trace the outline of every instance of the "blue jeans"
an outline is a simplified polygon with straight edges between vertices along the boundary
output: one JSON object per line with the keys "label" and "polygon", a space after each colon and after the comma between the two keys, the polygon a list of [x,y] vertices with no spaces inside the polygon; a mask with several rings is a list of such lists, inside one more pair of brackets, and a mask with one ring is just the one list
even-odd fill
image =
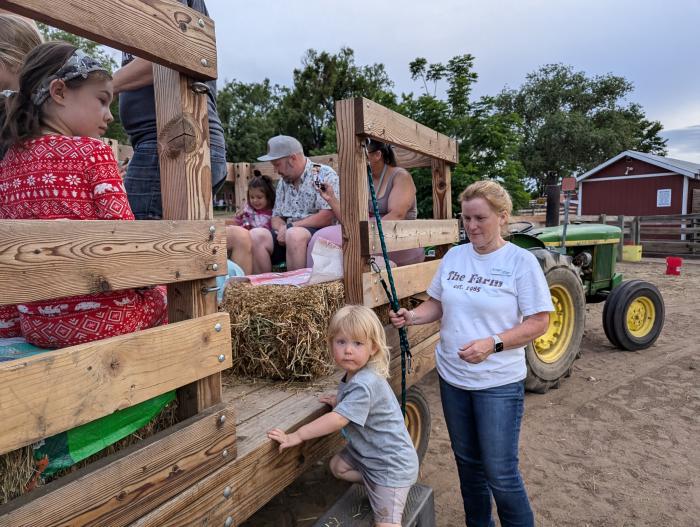
{"label": "blue jeans", "polygon": [[443,410],[458,469],[467,527],[493,527],[491,496],[495,499],[501,527],[534,527],[534,519],[527,494],[518,467],[518,445],[520,425],[524,410],[524,381],[482,390],[466,390],[454,387],[440,378],[440,387]]}
{"label": "blue jeans", "polygon": [[[134,147],[133,156],[129,163],[124,181],[126,191],[129,202],[136,219],[162,219],[162,207],[160,177],[157,145],[157,141],[143,141]],[[212,185],[214,193],[222,186],[226,178],[226,168],[225,153],[222,149],[211,147],[211,156]]]}

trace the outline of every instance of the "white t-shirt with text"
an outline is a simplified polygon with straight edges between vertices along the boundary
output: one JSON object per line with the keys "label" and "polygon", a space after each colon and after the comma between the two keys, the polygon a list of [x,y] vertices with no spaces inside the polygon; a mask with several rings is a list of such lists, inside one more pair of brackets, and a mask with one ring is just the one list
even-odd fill
{"label": "white t-shirt with text", "polygon": [[441,302],[443,314],[441,321],[440,342],[436,350],[436,367],[441,377],[451,385],[470,390],[491,388],[519,381],[526,378],[525,348],[521,347],[490,354],[485,360],[477,364],[471,364],[461,359],[458,354],[459,348],[471,341],[501,333],[516,326],[527,316],[542,312],[550,312],[554,310],[546,280],[535,256],[530,252],[509,242],[495,251],[485,255],[477,253],[471,244],[461,245],[448,250],[427,292],[431,297]]}

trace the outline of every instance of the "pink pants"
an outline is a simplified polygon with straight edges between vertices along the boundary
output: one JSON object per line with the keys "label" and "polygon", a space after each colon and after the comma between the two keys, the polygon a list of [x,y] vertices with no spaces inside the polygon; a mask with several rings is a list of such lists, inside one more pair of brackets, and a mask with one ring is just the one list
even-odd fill
{"label": "pink pants", "polygon": [[[314,245],[318,239],[323,239],[342,247],[342,232],[340,224],[323,228],[315,232],[310,241],[307,248],[307,267],[313,267],[313,260],[311,255]],[[423,262],[425,257],[423,248],[416,248],[397,251],[389,253],[389,257],[397,266],[401,266]],[[381,256],[381,250],[376,254]]]}

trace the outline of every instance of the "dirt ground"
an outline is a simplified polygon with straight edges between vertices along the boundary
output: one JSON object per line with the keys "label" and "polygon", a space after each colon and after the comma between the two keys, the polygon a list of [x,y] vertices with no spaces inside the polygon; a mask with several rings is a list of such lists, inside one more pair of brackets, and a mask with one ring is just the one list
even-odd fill
{"label": "dirt ground", "polygon": [[[661,337],[653,347],[637,353],[615,350],[605,337],[601,322],[603,304],[588,305],[582,357],[575,363],[573,374],[557,389],[543,395],[527,394],[520,449],[522,471],[539,527],[634,527],[641,526],[688,527],[700,525],[700,349],[698,304],[700,289],[700,262],[685,262],[681,276],[665,276],[665,263],[660,260],[646,260],[641,263],[623,263],[618,266],[626,277],[648,280],[658,286],[666,302],[666,321]],[[420,481],[434,488],[437,526],[464,526],[464,516],[454,462],[441,409],[436,376],[433,372],[419,383],[431,402],[432,428],[429,449],[421,469]],[[334,479],[320,462],[245,524],[249,526],[309,526],[347,487]]]}

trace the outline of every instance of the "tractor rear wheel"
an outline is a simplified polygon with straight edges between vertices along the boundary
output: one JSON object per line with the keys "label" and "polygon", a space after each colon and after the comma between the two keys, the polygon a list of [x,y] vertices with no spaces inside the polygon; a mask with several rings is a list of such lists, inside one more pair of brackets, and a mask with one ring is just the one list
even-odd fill
{"label": "tractor rear wheel", "polygon": [[406,407],[405,422],[410,436],[418,456],[419,463],[421,464],[427,450],[430,436],[431,422],[431,414],[429,405],[427,399],[422,391],[416,386],[412,386],[406,393]]}
{"label": "tractor rear wheel", "polygon": [[550,314],[549,326],[545,334],[535,340],[526,347],[526,359],[528,371],[525,385],[527,390],[543,394],[551,388],[557,388],[562,377],[569,376],[574,361],[578,356],[585,323],[585,293],[576,267],[572,265],[569,257],[543,249],[534,249],[533,253],[537,258],[546,277],[555,311]]}
{"label": "tractor rear wheel", "polygon": [[653,284],[639,280],[631,280],[622,284],[611,291],[604,308],[603,317],[604,330],[610,341],[614,346],[630,351],[635,351],[645,349],[651,346],[658,338],[664,325],[665,311],[664,301],[658,289]]}

